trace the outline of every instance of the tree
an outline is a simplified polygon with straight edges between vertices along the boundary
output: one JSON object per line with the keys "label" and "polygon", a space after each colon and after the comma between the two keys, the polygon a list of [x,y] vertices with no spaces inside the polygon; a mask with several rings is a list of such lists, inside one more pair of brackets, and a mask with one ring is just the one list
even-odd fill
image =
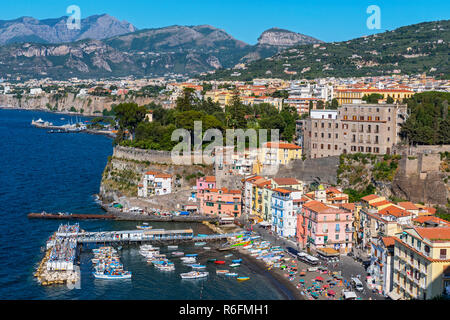
{"label": "tree", "polygon": [[364,95],[362,98],[362,100],[368,102],[366,103],[378,104],[378,100],[383,99],[383,95],[382,94],[374,93],[369,95]]}
{"label": "tree", "polygon": [[246,128],[247,122],[246,117],[245,106],[241,102],[238,90],[234,88],[233,94],[230,105],[226,107],[226,114],[227,126],[234,129],[242,128],[242,129]]}
{"label": "tree", "polygon": [[195,96],[195,92],[193,88],[184,88],[182,96],[181,95],[176,101],[176,107],[177,111],[187,111],[192,110],[193,106],[197,103],[197,100]]}
{"label": "tree", "polygon": [[393,104],[394,103],[394,99],[389,95],[388,94],[386,101],[387,104]]}
{"label": "tree", "polygon": [[338,100],[335,98],[333,98],[331,102],[330,110],[331,109],[335,110],[338,109],[339,105]]}
{"label": "tree", "polygon": [[147,111],[144,106],[139,106],[135,103],[122,103],[114,107],[114,112],[117,120],[122,131],[125,131],[125,129],[128,129],[133,139],[134,137],[136,128],[144,119]]}

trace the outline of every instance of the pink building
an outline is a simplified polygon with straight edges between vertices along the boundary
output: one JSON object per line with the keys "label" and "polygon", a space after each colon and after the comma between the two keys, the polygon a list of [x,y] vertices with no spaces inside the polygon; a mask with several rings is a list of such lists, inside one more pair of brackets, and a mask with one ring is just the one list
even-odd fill
{"label": "pink building", "polygon": [[196,184],[197,192],[200,192],[201,190],[208,189],[215,189],[216,187],[216,180],[215,176],[207,176],[199,178],[196,180]]}
{"label": "pink building", "polygon": [[199,202],[199,206],[200,214],[207,215],[215,215],[222,216],[226,215],[230,217],[239,217],[241,213],[242,197],[240,190],[228,190],[227,188],[217,189],[205,189],[199,192],[197,196]]}
{"label": "pink building", "polygon": [[325,248],[330,248],[338,250],[342,253],[348,253],[352,246],[352,234],[353,212],[328,205],[317,201],[309,201],[302,205],[302,209],[297,219],[297,240],[304,249],[308,247],[312,249]]}

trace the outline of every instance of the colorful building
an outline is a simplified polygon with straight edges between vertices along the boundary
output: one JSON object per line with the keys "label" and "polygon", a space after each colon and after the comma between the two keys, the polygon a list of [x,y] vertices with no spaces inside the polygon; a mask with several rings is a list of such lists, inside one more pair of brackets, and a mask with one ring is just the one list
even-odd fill
{"label": "colorful building", "polygon": [[147,197],[157,195],[161,195],[170,194],[172,190],[172,175],[159,172],[155,171],[149,171],[145,173],[143,179],[143,183],[138,185],[138,197]]}
{"label": "colorful building", "polygon": [[241,216],[242,196],[240,190],[230,190],[226,188],[219,189],[205,189],[198,193],[197,197],[199,202],[199,210],[201,214],[206,215],[237,217]]}
{"label": "colorful building", "polygon": [[283,237],[295,237],[297,229],[297,212],[294,208],[294,200],[301,199],[302,191],[290,188],[274,188],[272,192],[272,196],[271,198],[272,204],[271,208],[272,212],[272,230],[279,235]]}
{"label": "colorful building", "polygon": [[431,299],[443,295],[450,296],[450,227],[425,228],[417,227],[415,228],[406,228],[399,237],[394,237],[395,241],[394,261],[393,290],[390,295],[394,299]]}

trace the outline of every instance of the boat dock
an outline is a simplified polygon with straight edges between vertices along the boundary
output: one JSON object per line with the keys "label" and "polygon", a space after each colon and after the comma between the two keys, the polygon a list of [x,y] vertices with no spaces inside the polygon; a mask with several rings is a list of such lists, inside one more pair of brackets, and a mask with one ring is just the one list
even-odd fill
{"label": "boat dock", "polygon": [[117,218],[115,215],[107,214],[76,214],[54,213],[30,213],[26,216],[31,219],[47,219],[70,220],[88,220],[92,219],[109,220],[114,220]]}
{"label": "boat dock", "polygon": [[40,284],[45,285],[76,283],[80,280],[79,268],[75,268],[77,258],[83,247],[89,247],[98,245],[115,244],[138,244],[160,242],[164,242],[171,243],[179,241],[213,241],[242,236],[245,232],[239,232],[223,234],[201,235],[194,235],[193,229],[169,230],[161,229],[139,230],[117,231],[86,232],[79,227],[79,224],[71,225],[61,225],[55,233],[51,236],[47,242],[46,253],[37,270],[34,275],[38,280]]}

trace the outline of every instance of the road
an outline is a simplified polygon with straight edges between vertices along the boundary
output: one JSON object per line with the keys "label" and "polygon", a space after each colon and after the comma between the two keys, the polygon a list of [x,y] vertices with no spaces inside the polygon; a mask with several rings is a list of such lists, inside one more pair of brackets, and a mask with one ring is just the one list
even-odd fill
{"label": "road", "polygon": [[[385,300],[384,296],[372,292],[367,286],[366,278],[368,275],[361,263],[348,256],[342,255],[338,263],[328,263],[322,259],[320,264],[327,267],[330,271],[341,271],[341,274],[347,282],[353,277],[360,275],[360,279],[365,289],[361,292],[355,291],[358,296],[365,300],[371,299],[374,300]],[[294,241],[289,240],[276,236],[269,230],[257,226],[253,226],[253,231],[262,237],[261,238],[268,241],[277,246],[285,248],[289,246],[301,250]],[[308,265],[304,264],[304,268],[310,267]]]}

